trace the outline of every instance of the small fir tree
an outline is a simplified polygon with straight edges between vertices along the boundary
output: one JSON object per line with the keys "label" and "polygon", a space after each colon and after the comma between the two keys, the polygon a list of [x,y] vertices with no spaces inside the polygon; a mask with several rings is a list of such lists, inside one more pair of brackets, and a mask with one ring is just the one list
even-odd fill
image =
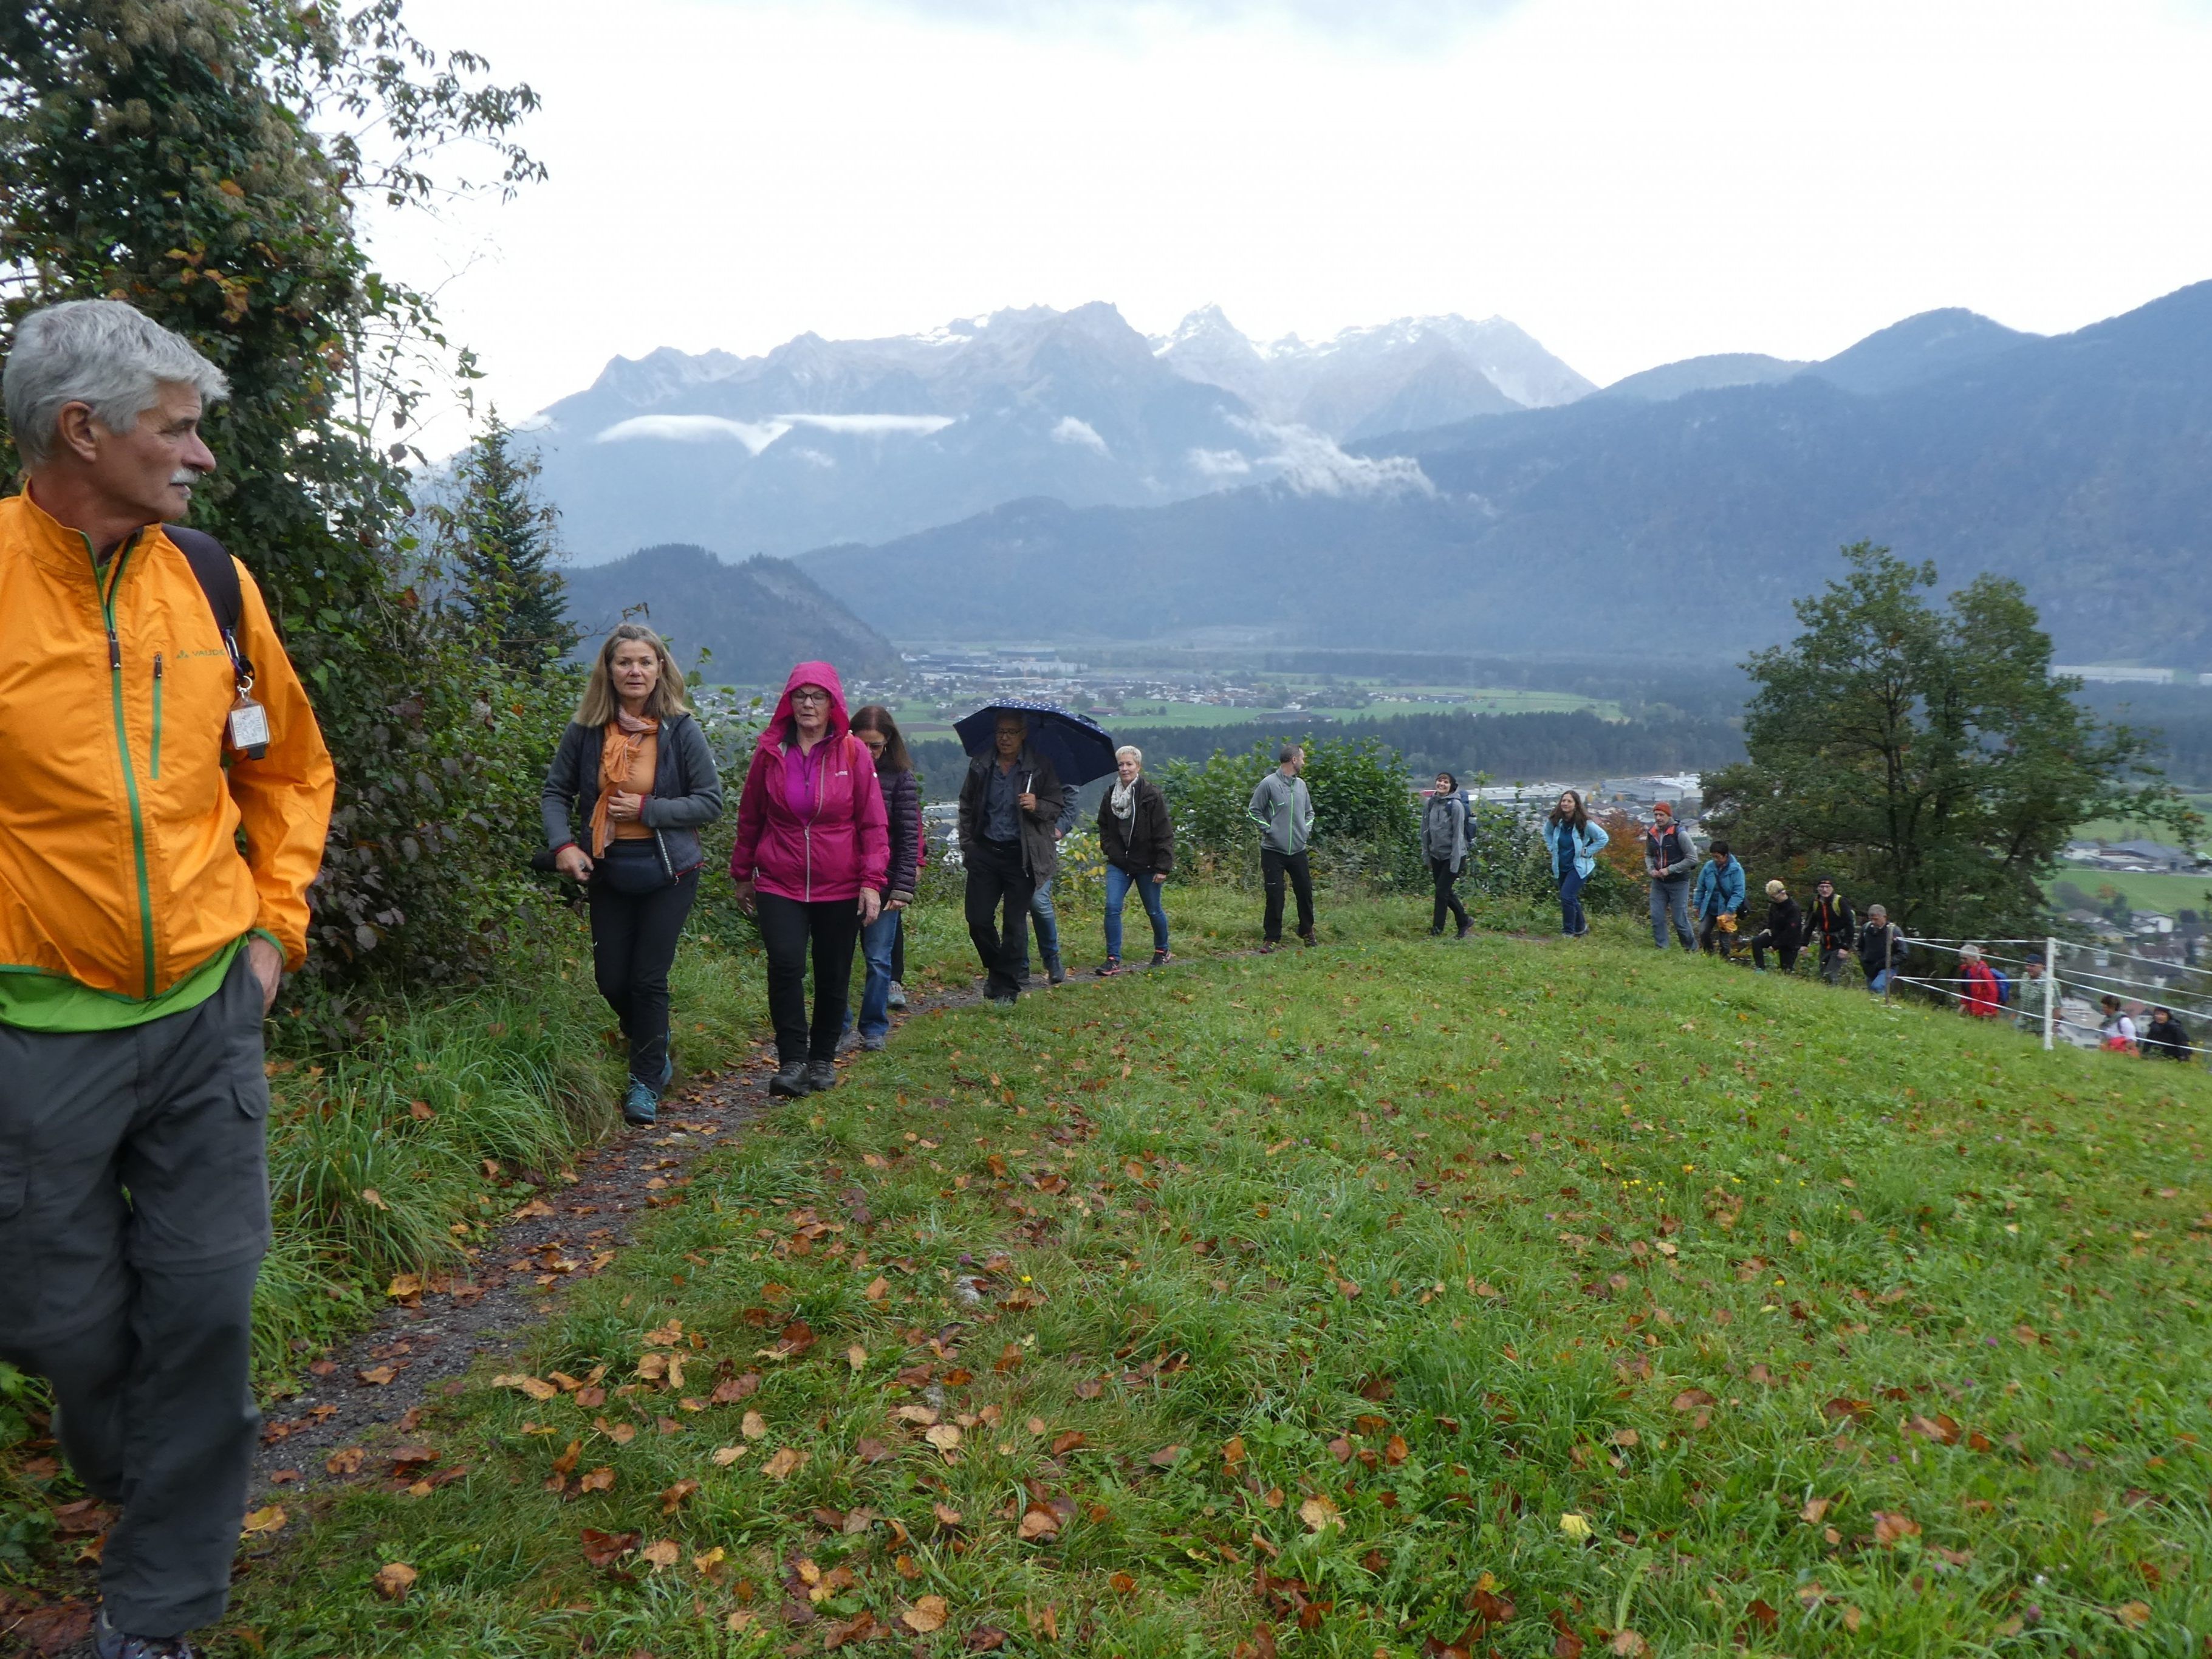
{"label": "small fir tree", "polygon": [[482,434],[456,468],[448,499],[429,507],[434,548],[451,580],[454,605],[488,652],[516,672],[538,674],[566,654],[581,631],[567,619],[564,581],[557,568],[556,509],[537,500],[534,485],[541,465],[535,455],[517,448],[512,430],[493,410]]}

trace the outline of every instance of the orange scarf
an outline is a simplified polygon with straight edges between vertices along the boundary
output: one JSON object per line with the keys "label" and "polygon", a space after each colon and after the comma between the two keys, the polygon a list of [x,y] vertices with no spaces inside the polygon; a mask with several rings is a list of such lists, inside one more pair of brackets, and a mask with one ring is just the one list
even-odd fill
{"label": "orange scarf", "polygon": [[599,787],[591,821],[593,860],[604,858],[612,834],[608,812],[611,794],[626,787],[635,757],[645,739],[659,730],[659,720],[649,717],[633,717],[619,710],[605,727],[600,761]]}

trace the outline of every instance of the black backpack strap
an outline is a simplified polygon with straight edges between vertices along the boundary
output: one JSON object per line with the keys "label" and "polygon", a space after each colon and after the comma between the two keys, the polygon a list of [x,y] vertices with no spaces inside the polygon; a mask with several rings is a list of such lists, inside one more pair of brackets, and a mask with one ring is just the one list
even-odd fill
{"label": "black backpack strap", "polygon": [[238,641],[238,632],[242,613],[242,592],[237,568],[228,550],[210,534],[185,526],[165,524],[164,533],[185,556],[206,598],[233,664],[235,680],[241,691],[252,684],[254,668]]}

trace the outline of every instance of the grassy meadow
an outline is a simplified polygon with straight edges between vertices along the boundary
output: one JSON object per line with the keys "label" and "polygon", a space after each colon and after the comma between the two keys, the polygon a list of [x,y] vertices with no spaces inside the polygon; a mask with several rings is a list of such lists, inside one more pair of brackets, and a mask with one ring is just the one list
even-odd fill
{"label": "grassy meadow", "polygon": [[[259,1655],[744,1655],[836,1650],[1155,1656],[1798,1653],[2196,1653],[2212,1627],[2208,1515],[2208,1081],[2181,1069],[2037,1048],[2008,1030],[1638,946],[1628,921],[1577,945],[1482,933],[1460,945],[1425,939],[1426,908],[1404,900],[1326,906],[1323,950],[1234,957],[917,1018],[833,1093],[777,1110],[703,1158],[616,1265],[563,1294],[523,1364],[434,1407],[415,1436],[468,1475],[411,1497],[404,1479],[367,1478],[259,1540],[217,1652]],[[1255,902],[1193,899],[1186,948],[1242,942]],[[916,930],[941,973],[956,963],[949,914]]]}

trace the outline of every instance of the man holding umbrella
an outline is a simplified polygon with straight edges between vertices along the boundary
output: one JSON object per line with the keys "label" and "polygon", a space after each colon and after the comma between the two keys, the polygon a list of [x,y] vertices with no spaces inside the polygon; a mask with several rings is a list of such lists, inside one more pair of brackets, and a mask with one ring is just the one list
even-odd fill
{"label": "man holding umbrella", "polygon": [[981,715],[990,714],[990,747],[973,757],[959,794],[957,830],[966,875],[965,908],[969,933],[987,975],[986,995],[995,1006],[1012,1006],[1019,996],[1030,903],[1036,887],[1052,878],[1058,866],[1054,828],[1063,809],[1063,788],[1058,772],[1031,741],[1030,715],[1020,709],[1001,707],[971,716],[956,727],[972,750],[982,734]]}

